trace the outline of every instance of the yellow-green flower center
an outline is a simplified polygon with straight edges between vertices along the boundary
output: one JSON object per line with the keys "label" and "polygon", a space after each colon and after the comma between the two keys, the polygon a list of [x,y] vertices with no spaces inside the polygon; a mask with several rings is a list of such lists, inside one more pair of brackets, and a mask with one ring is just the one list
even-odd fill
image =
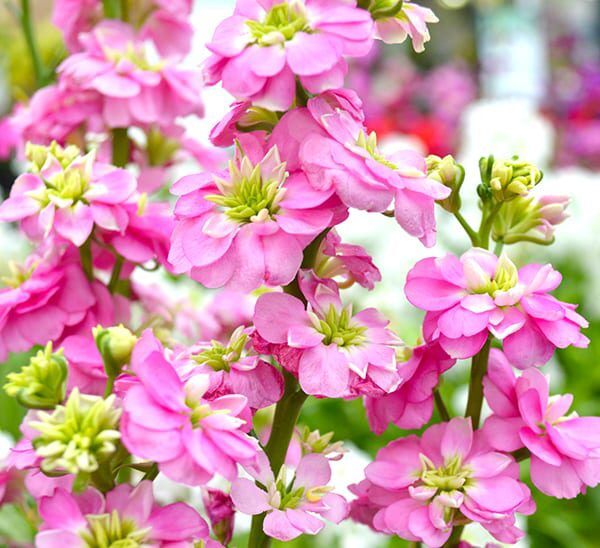
{"label": "yellow-green flower center", "polygon": [[231,364],[237,362],[241,357],[247,341],[248,336],[240,331],[236,330],[232,336],[229,345],[224,345],[217,341],[211,341],[210,347],[192,356],[193,360],[202,365],[206,365],[210,367],[215,371],[224,371],[229,372],[231,368]]}
{"label": "yellow-green flower center", "polygon": [[137,525],[131,520],[122,518],[115,509],[111,514],[90,515],[86,516],[88,524],[88,529],[80,534],[87,548],[139,548],[146,545],[145,543],[150,532],[150,528],[138,529]]}
{"label": "yellow-green flower center", "polygon": [[7,276],[3,276],[1,280],[5,287],[9,287],[15,289],[19,287],[31,277],[37,265],[38,264],[34,264],[28,268],[19,265],[13,261],[8,262],[9,273]]}
{"label": "yellow-green flower center", "polygon": [[268,11],[262,21],[247,20],[246,23],[254,40],[254,42],[260,46],[269,46],[291,40],[298,32],[311,32],[306,15],[304,6],[302,2],[292,0],[274,6]]}
{"label": "yellow-green flower center", "polygon": [[363,130],[359,134],[356,144],[367,152],[372,159],[381,164],[391,169],[395,170],[399,169],[397,165],[390,161],[379,151],[377,143],[377,137],[375,132],[371,132],[368,136]]}
{"label": "yellow-green flower center", "polygon": [[468,483],[471,474],[471,470],[462,466],[462,461],[459,457],[455,457],[445,462],[441,467],[437,467],[428,459],[422,455],[421,457],[423,468],[420,477],[424,486],[436,488],[439,492],[449,492],[463,489]]}
{"label": "yellow-green flower center", "polygon": [[358,324],[352,319],[352,312],[350,307],[346,307],[339,311],[331,304],[324,318],[315,318],[315,327],[319,333],[324,334],[323,344],[328,345],[334,344],[340,347],[347,347],[361,345],[365,340],[365,335],[366,327]]}
{"label": "yellow-green flower center", "polygon": [[129,43],[125,51],[105,48],[104,52],[108,59],[117,64],[121,61],[128,61],[141,70],[149,72],[159,72],[164,66],[164,62],[157,60],[153,62],[149,59],[150,56],[148,51],[144,48],[137,47],[133,43]]}

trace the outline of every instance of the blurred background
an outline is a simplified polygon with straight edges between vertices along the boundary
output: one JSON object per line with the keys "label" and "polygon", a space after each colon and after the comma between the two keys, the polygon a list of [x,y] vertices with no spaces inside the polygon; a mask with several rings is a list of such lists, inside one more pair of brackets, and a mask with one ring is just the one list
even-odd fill
{"label": "blurred background", "polygon": [[[557,298],[578,303],[591,324],[587,334],[592,342],[588,350],[559,351],[549,366],[556,392],[573,392],[578,413],[600,415],[600,275],[600,100],[600,0],[418,0],[435,11],[441,22],[430,27],[432,37],[423,54],[415,54],[408,45],[375,48],[369,57],[352,64],[348,84],[363,97],[368,125],[389,148],[412,147],[426,154],[455,155],[468,171],[463,193],[467,218],[477,220],[477,161],[482,155],[511,156],[515,154],[541,167],[546,174],[536,194],[569,194],[572,199],[569,219],[557,229],[557,242],[548,249],[521,244],[509,250],[516,263],[528,261],[552,262],[565,276]],[[366,247],[383,273],[383,280],[372,292],[350,289],[350,296],[361,305],[378,305],[390,318],[407,344],[414,344],[419,334],[421,315],[407,304],[402,290],[406,273],[417,259],[449,250],[460,254],[469,244],[454,219],[439,210],[438,247],[427,251],[404,234],[389,218],[356,213],[340,232],[348,240]],[[519,546],[544,547],[600,547],[600,488],[572,501],[556,501],[534,492],[539,511],[523,524],[529,535]],[[0,184],[6,194],[21,164],[13,157],[10,130],[1,120],[16,101],[26,100],[34,90],[32,67],[8,0],[0,5]],[[364,465],[382,445],[402,434],[393,426],[379,439],[369,431],[361,402],[311,401],[306,405],[301,421],[324,432],[331,430],[352,449],[335,470],[340,485],[360,480]],[[362,526],[348,523],[316,538],[298,540],[294,546],[403,546],[404,542],[375,535]],[[206,55],[204,47],[218,21],[232,11],[233,0],[197,0],[194,17],[198,35],[189,63],[198,65]],[[34,0],[35,30],[47,66],[58,64],[65,54],[59,32],[49,22],[52,0]],[[189,121],[189,129],[205,141],[211,126],[222,117],[232,99],[219,88],[205,91],[206,119]],[[0,458],[17,434],[22,412],[0,392]],[[466,367],[463,363],[452,370],[441,390],[456,412],[462,410],[465,398]],[[24,256],[26,247],[8,227],[0,227],[0,274],[5,271],[9,260]],[[26,361],[26,356],[14,356],[0,368],[0,386],[6,373]],[[0,530],[20,527],[11,517],[9,509],[1,509]],[[468,529],[467,538],[476,544],[486,542],[480,531]],[[211,298],[195,286],[185,288],[194,293],[192,303]],[[240,542],[247,524],[239,522]]]}

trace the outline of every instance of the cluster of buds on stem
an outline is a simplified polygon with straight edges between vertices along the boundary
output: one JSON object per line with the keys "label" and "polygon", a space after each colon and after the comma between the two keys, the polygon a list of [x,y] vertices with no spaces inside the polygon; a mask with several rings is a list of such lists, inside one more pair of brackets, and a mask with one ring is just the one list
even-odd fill
{"label": "cluster of buds on stem", "polygon": [[460,192],[465,176],[465,171],[463,166],[457,163],[451,155],[448,155],[443,158],[435,155],[431,155],[426,158],[428,178],[433,179],[442,183],[452,191],[448,197],[437,202],[446,210],[451,213],[455,213],[459,211],[461,206]]}
{"label": "cluster of buds on stem", "polygon": [[478,192],[482,200],[486,201],[492,198],[499,203],[510,201],[519,196],[526,196],[542,179],[543,173],[533,164],[520,160],[516,156],[509,160],[495,159],[492,155],[481,159],[479,164],[482,183],[478,188]]}

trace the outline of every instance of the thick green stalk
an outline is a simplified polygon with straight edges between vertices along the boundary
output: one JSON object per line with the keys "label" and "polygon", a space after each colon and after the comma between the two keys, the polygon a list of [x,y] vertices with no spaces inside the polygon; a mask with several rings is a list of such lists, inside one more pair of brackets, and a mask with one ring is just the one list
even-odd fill
{"label": "thick green stalk", "polygon": [[36,83],[36,87],[42,87],[45,75],[45,71],[39,52],[36,41],[34,36],[31,13],[30,4],[30,0],[21,0],[21,25],[22,29],[32,62]]}
{"label": "thick green stalk", "polygon": [[479,426],[481,415],[483,399],[483,379],[487,371],[488,362],[491,344],[491,338],[488,339],[481,350],[472,359],[468,399],[465,414],[466,417],[470,417],[472,420],[473,429],[477,429]]}
{"label": "thick green stalk", "polygon": [[122,19],[122,9],[121,0],[102,0],[103,8],[105,17],[109,19]]}
{"label": "thick green stalk", "polygon": [[112,131],[112,163],[117,167],[125,167],[129,161],[130,149],[130,143],[126,128],[117,128]]}

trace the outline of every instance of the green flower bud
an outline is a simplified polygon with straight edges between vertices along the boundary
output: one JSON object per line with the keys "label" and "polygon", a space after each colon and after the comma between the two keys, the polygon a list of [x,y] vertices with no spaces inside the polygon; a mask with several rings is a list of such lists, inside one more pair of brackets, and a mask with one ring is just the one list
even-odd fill
{"label": "green flower bud", "polygon": [[485,201],[485,198],[491,196],[498,202],[506,202],[520,196],[525,196],[543,179],[543,173],[535,165],[520,160],[516,157],[510,160],[496,160],[491,156],[480,160],[480,169],[482,177],[482,184],[484,188],[478,191],[480,195]]}
{"label": "green flower bud", "polygon": [[93,329],[94,338],[103,360],[107,376],[113,378],[120,374],[122,367],[130,361],[132,351],[138,339],[132,332],[121,324],[107,328],[98,326]]}
{"label": "green flower bud", "polygon": [[95,472],[116,450],[116,443],[120,438],[118,427],[121,410],[116,407],[114,394],[105,399],[98,396],[81,395],[76,387],[71,393],[65,405],[59,405],[52,413],[38,412],[38,420],[29,422],[30,427],[40,432],[39,436],[33,439],[32,443],[38,455],[43,458],[40,468],[46,473],[69,473],[74,474]]}
{"label": "green flower bud", "polygon": [[29,409],[52,409],[62,402],[65,395],[68,366],[61,349],[53,353],[52,342],[48,342],[44,350],[38,351],[36,355],[31,358],[29,364],[25,366],[18,372],[8,374],[4,390],[10,397],[14,397],[20,404]]}
{"label": "green flower bud", "polygon": [[437,201],[441,206],[450,213],[457,213],[461,207],[460,190],[464,181],[465,173],[464,167],[456,162],[452,156],[448,155],[443,158],[433,155],[431,155],[426,158],[428,177],[431,179],[437,180],[452,190],[451,194],[443,200]]}

